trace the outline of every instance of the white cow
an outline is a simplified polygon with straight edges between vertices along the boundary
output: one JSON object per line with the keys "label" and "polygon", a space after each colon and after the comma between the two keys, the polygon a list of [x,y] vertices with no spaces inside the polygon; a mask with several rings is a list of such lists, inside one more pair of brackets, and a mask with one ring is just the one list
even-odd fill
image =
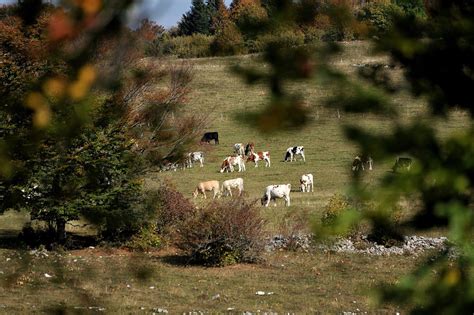
{"label": "white cow", "polygon": [[288,161],[292,162],[294,159],[296,162],[296,155],[300,155],[305,163],[305,159],[304,148],[303,146],[295,146],[293,147],[289,147],[286,152],[285,156],[284,161]]}
{"label": "white cow", "polygon": [[238,143],[234,144],[234,153],[238,154],[236,155],[244,156],[245,150],[245,145],[244,147],[243,143]]}
{"label": "white cow", "polygon": [[210,180],[212,181],[201,182],[198,184],[193,192],[193,196],[195,199],[200,192],[202,194],[204,199],[207,199],[206,193],[204,192],[209,191],[213,191],[213,199],[220,196],[219,186],[219,182],[216,180]]}
{"label": "white cow", "polygon": [[303,192],[312,192],[314,191],[313,180],[313,175],[311,174],[305,174],[303,175],[302,176],[300,180],[301,187],[301,191]]}
{"label": "white cow", "polygon": [[221,173],[225,171],[232,172],[234,171],[234,166],[238,166],[238,172],[242,172],[246,170],[244,159],[239,155],[235,156],[228,156],[223,162],[221,166],[221,170],[220,171]]}
{"label": "white cow", "polygon": [[243,179],[241,178],[237,178],[235,179],[225,180],[222,185],[221,190],[221,192],[225,195],[229,194],[231,197],[232,195],[231,189],[233,188],[237,188],[239,192],[239,196],[241,195],[244,188],[243,183]]}
{"label": "white cow", "polygon": [[267,151],[255,153],[256,152],[251,151],[247,161],[252,161],[255,163],[255,167],[258,167],[258,161],[263,160],[265,161],[265,167],[270,167],[271,163],[270,158],[270,153]]}
{"label": "white cow", "polygon": [[270,200],[274,200],[275,207],[276,205],[276,199],[279,198],[284,198],[286,206],[290,206],[290,198],[291,184],[282,184],[280,185],[270,185],[266,187],[265,192],[262,198],[261,199],[261,203],[266,207],[268,207]]}
{"label": "white cow", "polygon": [[200,163],[200,167],[203,167],[204,157],[204,153],[201,151],[196,151],[198,152],[194,152],[188,153],[187,160],[187,167],[191,168],[192,166],[193,168],[193,162],[198,162]]}

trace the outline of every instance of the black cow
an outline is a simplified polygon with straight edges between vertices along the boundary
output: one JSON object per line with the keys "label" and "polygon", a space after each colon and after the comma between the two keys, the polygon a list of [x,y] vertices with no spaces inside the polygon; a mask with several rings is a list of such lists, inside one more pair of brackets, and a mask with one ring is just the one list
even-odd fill
{"label": "black cow", "polygon": [[357,172],[361,171],[365,171],[366,168],[371,171],[373,168],[373,159],[369,156],[361,155],[357,155],[359,156],[356,156],[352,164],[352,171]]}
{"label": "black cow", "polygon": [[215,142],[215,144],[219,144],[218,133],[219,132],[206,132],[203,136],[200,142],[203,143],[210,143],[211,140],[214,140]]}
{"label": "black cow", "polygon": [[409,171],[412,165],[413,161],[411,158],[407,157],[397,157],[396,161],[393,167],[392,168],[393,172],[396,173],[400,171]]}

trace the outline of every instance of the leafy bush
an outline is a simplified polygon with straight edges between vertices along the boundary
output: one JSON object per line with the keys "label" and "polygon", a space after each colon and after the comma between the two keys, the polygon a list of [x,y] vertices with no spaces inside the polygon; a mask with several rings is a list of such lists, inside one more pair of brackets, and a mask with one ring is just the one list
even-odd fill
{"label": "leafy bush", "polygon": [[190,36],[183,36],[173,37],[165,40],[162,45],[164,46],[163,50],[166,54],[175,55],[180,58],[206,57],[211,55],[210,47],[215,37],[201,34],[194,34]]}
{"label": "leafy bush", "polygon": [[246,52],[244,45],[243,37],[238,29],[233,22],[228,22],[217,32],[211,47],[212,54],[220,56],[241,54]]}
{"label": "leafy bush", "polygon": [[156,192],[150,194],[150,201],[154,201],[157,213],[156,224],[156,230],[161,235],[167,235],[176,230],[177,226],[190,216],[192,216],[195,210],[195,206],[179,192],[163,184]]}
{"label": "leafy bush", "polygon": [[249,52],[261,52],[265,50],[269,45],[273,45],[277,44],[279,47],[286,48],[294,47],[303,45],[305,41],[305,37],[304,33],[298,30],[293,30],[283,30],[280,32],[269,34],[262,35],[258,37],[253,41],[249,41],[246,43],[248,47]]}
{"label": "leafy bush", "polygon": [[309,235],[310,227],[308,223],[310,221],[310,217],[309,213],[307,209],[301,210],[300,209],[296,211],[291,211],[286,213],[283,218],[279,225],[278,230],[279,235],[288,240],[286,244],[285,249],[292,251],[296,251],[302,248],[302,245],[300,241],[301,236],[305,236]]}
{"label": "leafy bush", "polygon": [[327,205],[325,206],[321,220],[323,224],[327,226],[335,223],[336,218],[340,216],[343,212],[347,210],[350,206],[348,198],[344,196],[339,194],[334,194],[330,199]]}
{"label": "leafy bush", "polygon": [[394,4],[374,3],[370,4],[362,7],[360,11],[356,14],[359,21],[365,22],[378,33],[382,33],[387,31],[391,27],[393,23],[393,19],[395,15],[400,15],[402,12],[401,8]]}
{"label": "leafy bush", "polygon": [[395,4],[401,8],[405,14],[415,16],[419,18],[426,18],[426,14],[424,1],[422,0],[394,0]]}
{"label": "leafy bush", "polygon": [[156,224],[151,224],[145,227],[141,227],[138,233],[133,236],[126,244],[128,248],[141,251],[147,251],[154,248],[158,248],[162,245],[162,241],[160,237],[157,233],[157,228]]}
{"label": "leafy bush", "polygon": [[259,257],[264,245],[262,232],[264,223],[254,203],[247,203],[243,198],[236,198],[228,201],[214,202],[202,209],[195,210],[192,216],[186,219],[180,226],[175,245],[183,251],[189,258],[190,262],[201,264],[215,266],[220,266],[243,262],[255,262]]}

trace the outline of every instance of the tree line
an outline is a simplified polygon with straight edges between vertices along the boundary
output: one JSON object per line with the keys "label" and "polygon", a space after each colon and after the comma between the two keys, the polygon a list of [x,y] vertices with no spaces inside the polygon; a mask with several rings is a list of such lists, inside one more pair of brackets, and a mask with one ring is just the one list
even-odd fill
{"label": "tree line", "polygon": [[[176,26],[167,31],[163,29],[155,34],[154,38],[147,43],[147,54],[152,56],[165,55],[175,55],[179,57],[195,57],[229,55],[263,52],[266,46],[276,41],[285,42],[287,46],[309,45],[327,41],[337,41],[362,39],[385,32],[391,27],[394,15],[409,15],[421,19],[425,19],[427,15],[423,0],[393,0],[355,1],[307,0],[299,2],[294,5],[290,1],[280,0],[233,0],[228,8],[222,0],[193,0],[189,11],[184,14]],[[297,23],[289,23],[287,17],[291,14],[297,14],[305,17]],[[280,26],[278,30],[271,28],[260,28],[256,26],[268,23]],[[280,13],[287,8],[291,8],[292,12]]]}

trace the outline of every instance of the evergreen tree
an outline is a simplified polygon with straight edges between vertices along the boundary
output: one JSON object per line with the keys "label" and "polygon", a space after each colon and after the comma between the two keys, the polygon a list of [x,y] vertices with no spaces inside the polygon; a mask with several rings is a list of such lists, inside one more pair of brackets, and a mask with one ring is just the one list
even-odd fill
{"label": "evergreen tree", "polygon": [[223,29],[223,27],[229,20],[229,13],[225,5],[224,0],[208,0],[207,3],[209,13],[210,17],[210,33],[214,35]]}
{"label": "evergreen tree", "polygon": [[210,17],[208,7],[204,2],[204,0],[193,0],[190,11],[183,15],[181,20],[178,25],[179,33],[181,35],[191,35],[197,33],[206,34],[207,36],[210,32]]}
{"label": "evergreen tree", "polygon": [[228,16],[227,9],[225,5],[224,0],[207,0],[207,9],[209,16],[209,31],[213,36],[217,32],[219,28],[217,26],[222,23],[218,23],[224,18],[224,14],[227,18]]}

